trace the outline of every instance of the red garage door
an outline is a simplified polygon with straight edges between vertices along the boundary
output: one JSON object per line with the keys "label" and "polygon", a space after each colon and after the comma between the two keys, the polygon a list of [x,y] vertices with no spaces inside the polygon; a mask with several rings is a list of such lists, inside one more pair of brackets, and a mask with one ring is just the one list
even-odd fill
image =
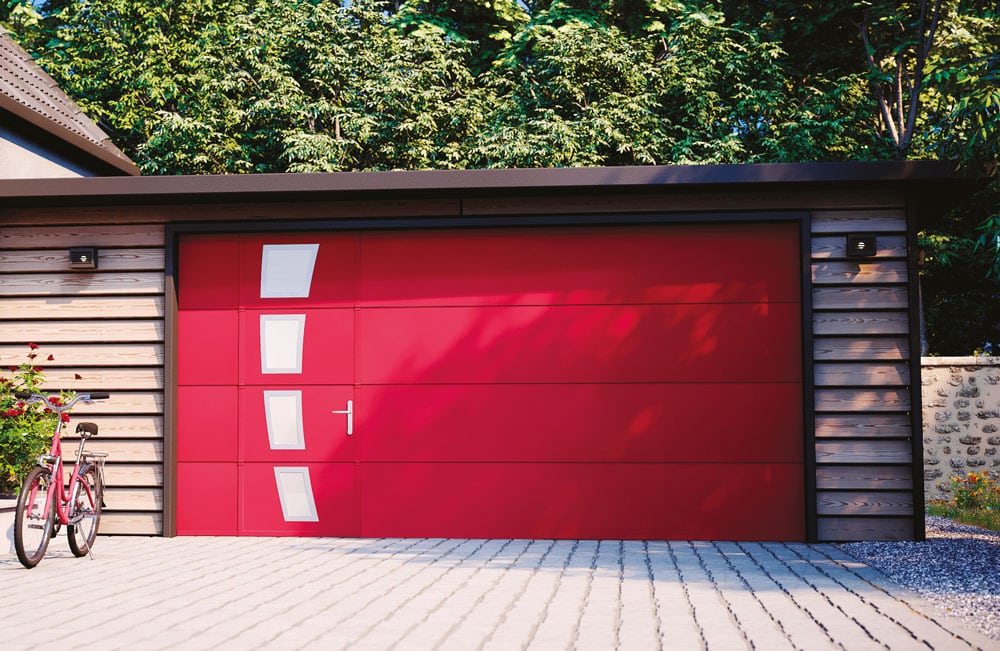
{"label": "red garage door", "polygon": [[799,227],[781,224],[724,225],[184,236],[180,246],[177,528],[179,534],[586,538],[800,539],[804,538]]}

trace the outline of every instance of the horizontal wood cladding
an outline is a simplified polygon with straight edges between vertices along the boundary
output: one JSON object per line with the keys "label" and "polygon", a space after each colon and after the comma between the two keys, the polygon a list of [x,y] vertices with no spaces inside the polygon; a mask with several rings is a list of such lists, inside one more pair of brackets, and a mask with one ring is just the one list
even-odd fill
{"label": "horizontal wood cladding", "polygon": [[904,466],[862,465],[822,465],[817,467],[817,488],[821,490],[842,489],[912,490],[913,486],[912,471],[910,467]]}
{"label": "horizontal wood cladding", "polygon": [[102,516],[100,527],[100,535],[140,535],[159,536],[163,534],[163,525],[161,512],[118,512],[108,509]]}
{"label": "horizontal wood cladding", "polygon": [[908,280],[907,275],[907,263],[902,261],[861,262],[848,261],[823,261],[812,264],[812,281],[814,285],[904,283]]}
{"label": "horizontal wood cladding", "polygon": [[[846,237],[842,236],[812,236],[812,241],[811,259],[816,260],[841,259],[848,259]],[[882,235],[877,238],[876,258],[880,259],[889,258],[898,258],[902,259],[907,257],[907,245],[905,235]]]}
{"label": "horizontal wood cladding", "polygon": [[[86,415],[80,410],[78,420],[89,418],[96,421],[99,417],[99,434],[95,441],[100,442],[111,439],[158,439],[162,440],[164,436],[162,416],[154,415],[125,416],[121,415]],[[71,432],[69,439],[73,438]]]}
{"label": "horizontal wood cladding", "polygon": [[[34,249],[39,250],[66,249],[77,246],[163,248],[166,228],[159,224],[108,224],[108,215],[112,208],[54,209],[25,209],[25,220],[26,224],[64,224],[59,226],[11,225],[13,220],[4,220],[4,226],[0,231],[0,250],[15,249]],[[53,219],[57,215],[63,216],[64,221],[60,222]]]}
{"label": "horizontal wood cladding", "polygon": [[815,407],[817,412],[909,412],[912,406],[909,388],[890,389],[872,388],[846,388],[828,389],[824,388],[815,390]]}
{"label": "horizontal wood cladding", "polygon": [[[0,273],[46,273],[56,271],[71,272],[68,249],[56,250],[14,250],[0,253]],[[162,271],[164,267],[164,252],[163,248],[117,249],[98,249],[98,265],[101,272],[118,271]]]}
{"label": "horizontal wood cladding", "polygon": [[857,210],[830,210],[813,212],[811,233],[815,234],[846,233],[862,232],[866,233],[879,232],[900,234],[904,237],[907,230],[906,214],[901,205],[897,207],[885,209],[873,208]]}
{"label": "horizontal wood cladding", "polygon": [[815,434],[817,438],[905,438],[910,436],[911,428],[909,417],[905,414],[820,414],[815,417]]}
{"label": "horizontal wood cladding", "polygon": [[907,337],[882,337],[876,338],[854,337],[828,337],[818,336],[813,339],[814,360],[821,361],[906,360],[910,358],[910,343]]}
{"label": "horizontal wood cladding", "polygon": [[910,384],[909,367],[905,362],[893,363],[866,363],[862,362],[846,363],[829,363],[817,362],[814,366],[816,386],[902,386]]}
{"label": "horizontal wood cladding", "polygon": [[[122,440],[122,439],[103,438],[105,421],[102,419],[98,424],[101,431],[99,435],[87,443],[87,450],[106,452],[110,455],[108,459],[118,463],[163,463],[163,444],[162,440],[149,439],[145,440],[135,439]],[[70,441],[75,450],[77,441],[67,437],[65,441]]]}
{"label": "horizontal wood cladding", "polygon": [[[83,415],[92,415],[95,420],[100,417],[116,415],[139,414],[162,415],[163,411],[163,391],[140,392],[136,391],[115,391],[109,399],[93,405],[79,405],[74,408],[74,414]],[[80,387],[76,390],[87,390],[89,387]]]}
{"label": "horizontal wood cladding", "polygon": [[819,310],[882,309],[904,309],[908,307],[908,293],[906,287],[894,286],[853,286],[847,287],[840,286],[836,287],[813,287],[813,308]]}
{"label": "horizontal wood cladding", "polygon": [[857,311],[855,312],[815,312],[813,318],[814,333],[819,336],[830,335],[888,335],[909,334],[909,313],[904,311],[892,312],[877,312]]}
{"label": "horizontal wood cladding", "polygon": [[105,468],[105,475],[106,483],[109,489],[117,487],[163,487],[163,468],[162,464],[117,463],[110,460]]}
{"label": "horizontal wood cladding", "polygon": [[164,315],[164,299],[162,295],[131,296],[48,296],[26,297],[5,297],[0,294],[0,320],[22,319],[29,314],[32,319],[70,319],[157,318],[162,319]]}
{"label": "horizontal wood cladding", "polygon": [[164,277],[162,272],[113,273],[98,272],[86,273],[60,273],[8,274],[0,275],[0,291],[5,296],[50,296],[54,294],[92,295],[141,294],[162,294],[164,290]]}
{"label": "horizontal wood cladding", "polygon": [[874,540],[914,540],[915,533],[913,517],[862,517],[819,517],[817,531],[819,539],[832,542],[840,542]]}
{"label": "horizontal wood cladding", "polygon": [[42,387],[47,390],[57,390],[61,388],[70,387],[76,384],[85,383],[88,390],[130,390],[151,389],[164,390],[164,372],[162,367],[140,368],[129,368],[113,367],[111,368],[90,368],[85,375],[78,380],[76,376],[81,374],[72,369],[50,369],[45,372],[45,382]]}
{"label": "horizontal wood cladding", "polygon": [[[874,207],[868,209],[815,211],[811,219],[811,284],[812,304],[817,538],[821,540],[912,539],[918,521],[915,472],[912,415],[915,378],[911,367],[909,270],[906,215],[903,209]],[[846,239],[852,232],[876,236],[876,252],[872,257],[849,258]]]}
{"label": "horizontal wood cladding", "polygon": [[163,510],[163,490],[159,488],[108,488],[104,494],[106,509],[114,511],[151,511],[158,512]]}
{"label": "horizontal wood cladding", "polygon": [[139,342],[162,343],[164,339],[164,320],[103,320],[47,321],[33,320],[31,321],[0,321],[0,343],[26,343],[26,338],[38,343],[92,342],[97,343],[122,342]]}
{"label": "horizontal wood cladding", "polygon": [[875,492],[845,491],[817,491],[817,511],[819,515],[913,515],[913,491]]}
{"label": "horizontal wood cladding", "polygon": [[[46,344],[42,343],[37,350],[39,363],[43,368],[64,367],[69,369],[100,366],[109,367],[136,366],[149,366],[162,367],[164,360],[164,347],[163,343],[113,344]],[[14,359],[26,353],[23,345],[2,344],[0,348],[0,359]],[[53,357],[52,361],[46,360],[49,355]]]}
{"label": "horizontal wood cladding", "polygon": [[908,440],[866,440],[862,441],[846,440],[818,440],[816,444],[816,462],[822,464],[848,463],[855,464],[875,464],[879,463],[894,464],[909,464],[912,460],[912,451]]}
{"label": "horizontal wood cladding", "polygon": [[[0,375],[10,377],[9,367],[25,361],[29,342],[37,345],[35,362],[45,374],[44,390],[110,391],[110,399],[91,405],[78,405],[73,412],[63,449],[76,450],[73,423],[89,419],[99,425],[99,435],[87,443],[88,450],[108,452],[106,467],[107,502],[100,533],[159,534],[162,530],[164,438],[164,304],[165,230],[161,224],[101,224],[100,209],[86,209],[85,213],[96,218],[89,224],[68,224],[64,226],[37,226],[48,220],[37,215],[22,225],[5,224],[0,231],[0,370]],[[98,269],[81,271],[69,268],[69,247],[89,245],[98,249]]]}

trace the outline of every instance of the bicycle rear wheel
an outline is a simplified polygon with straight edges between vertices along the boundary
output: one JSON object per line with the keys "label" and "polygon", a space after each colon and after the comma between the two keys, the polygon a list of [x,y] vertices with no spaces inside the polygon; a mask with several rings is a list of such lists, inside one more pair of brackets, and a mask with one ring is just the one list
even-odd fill
{"label": "bicycle rear wheel", "polygon": [[58,495],[54,495],[46,510],[46,504],[52,484],[49,469],[36,465],[26,476],[17,500],[14,533],[16,553],[20,562],[27,568],[33,568],[40,562],[47,549],[56,518],[55,513]]}
{"label": "bicycle rear wheel", "polygon": [[102,511],[103,489],[97,467],[93,465],[88,465],[81,471],[80,479],[75,485],[73,490],[70,520],[67,530],[70,548],[75,556],[80,557],[88,554],[96,538]]}

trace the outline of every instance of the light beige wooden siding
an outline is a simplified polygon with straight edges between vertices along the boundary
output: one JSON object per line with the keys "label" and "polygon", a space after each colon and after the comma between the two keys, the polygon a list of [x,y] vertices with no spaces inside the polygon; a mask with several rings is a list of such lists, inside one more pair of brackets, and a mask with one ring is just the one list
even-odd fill
{"label": "light beige wooden siding", "polygon": [[[834,210],[813,212],[811,250],[814,350],[817,536],[822,540],[904,539],[913,538],[914,484],[912,460],[911,387],[914,377],[910,367],[909,282],[905,210],[884,208],[869,210]],[[877,254],[871,258],[847,258],[847,233],[869,233],[877,236]]]}
{"label": "light beige wooden siding", "polygon": [[[100,426],[99,436],[88,443],[89,449],[109,452],[106,469],[107,495],[102,534],[160,534],[163,530],[164,287],[164,229],[162,225],[114,224],[110,225],[10,226],[0,227],[0,367],[6,368],[24,361],[29,342],[39,345],[35,362],[45,370],[46,390],[109,390],[110,400],[74,410],[73,421],[91,420]],[[75,271],[69,268],[68,249],[72,246],[95,246],[98,250],[98,270],[90,272]],[[63,444],[68,450],[77,444],[71,432]]]}

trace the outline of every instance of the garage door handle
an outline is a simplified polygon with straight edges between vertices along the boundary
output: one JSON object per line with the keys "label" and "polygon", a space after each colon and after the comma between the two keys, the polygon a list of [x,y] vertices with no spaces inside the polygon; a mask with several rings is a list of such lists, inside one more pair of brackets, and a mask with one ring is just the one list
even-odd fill
{"label": "garage door handle", "polygon": [[347,418],[347,435],[353,435],[353,400],[347,400],[347,410],[334,410],[330,413],[337,414],[346,414]]}

